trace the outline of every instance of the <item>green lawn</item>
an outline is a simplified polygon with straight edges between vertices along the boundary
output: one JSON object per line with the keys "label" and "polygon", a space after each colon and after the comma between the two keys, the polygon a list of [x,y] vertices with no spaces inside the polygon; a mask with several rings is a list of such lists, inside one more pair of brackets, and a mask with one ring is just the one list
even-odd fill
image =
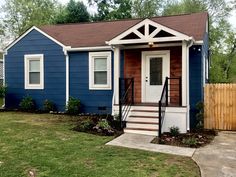
{"label": "green lawn", "polygon": [[76,132],[71,130],[73,123],[69,117],[63,116],[44,114],[33,114],[9,112],[0,112],[0,177],[14,177],[27,176],[29,170],[36,172],[36,176],[53,177],[73,177],[77,176],[96,177],[101,177],[105,176],[110,177],[127,177],[132,176],[137,177],[154,176],[171,177],[189,177],[200,176],[199,170],[196,164],[189,158],[158,153],[147,152],[145,151],[114,147],[103,145],[114,137],[104,137]]}

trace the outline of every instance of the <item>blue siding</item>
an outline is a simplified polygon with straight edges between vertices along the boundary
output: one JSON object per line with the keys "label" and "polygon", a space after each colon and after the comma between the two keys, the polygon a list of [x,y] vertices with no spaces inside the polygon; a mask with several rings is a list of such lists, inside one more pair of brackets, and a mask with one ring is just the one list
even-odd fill
{"label": "blue siding", "polygon": [[[5,58],[6,76],[6,83],[8,88],[6,98],[6,108],[18,108],[19,103],[22,98],[27,95],[32,96],[36,104],[38,109],[41,109],[43,105],[43,101],[46,99],[52,100],[56,105],[59,111],[64,111],[66,98],[65,99],[66,87],[66,68],[65,57],[61,46],[60,46],[48,38],[37,31],[33,30],[23,38],[11,48],[8,51],[8,53]],[[24,54],[44,54],[44,90],[24,90]]]}
{"label": "blue siding", "polygon": [[[89,90],[89,65],[88,52],[74,52],[69,54],[70,70],[70,96],[77,98],[81,100],[81,111],[85,113],[111,114],[112,108],[112,104],[113,90]],[[100,110],[99,107],[104,107],[107,109],[103,110]],[[113,67],[113,56],[112,58],[112,69]],[[113,68],[112,70],[112,76],[113,74]],[[113,80],[112,78],[112,82],[113,84]]]}
{"label": "blue siding", "polygon": [[208,59],[208,52],[209,46],[208,39],[208,35],[206,32],[204,37],[203,44],[204,45],[195,45],[190,48],[189,55],[189,70],[190,90],[190,125],[193,129],[196,125],[196,112],[197,114],[196,105],[197,103],[204,100],[204,83],[209,82],[206,80],[204,80],[203,72],[204,70],[204,65],[205,59]]}

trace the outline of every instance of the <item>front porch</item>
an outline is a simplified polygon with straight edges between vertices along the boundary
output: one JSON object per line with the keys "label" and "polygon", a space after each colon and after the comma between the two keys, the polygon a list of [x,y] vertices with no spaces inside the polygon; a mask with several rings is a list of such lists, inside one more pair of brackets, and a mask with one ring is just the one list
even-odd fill
{"label": "front porch", "polygon": [[109,45],[113,45],[114,49],[114,85],[113,108],[113,114],[119,114],[120,120],[124,122],[126,127],[125,131],[129,132],[156,135],[160,134],[165,131],[169,131],[169,127],[174,126],[178,126],[183,133],[189,130],[189,101],[188,80],[189,74],[188,70],[189,50],[192,38],[156,23],[146,20],[130,29],[108,42]]}

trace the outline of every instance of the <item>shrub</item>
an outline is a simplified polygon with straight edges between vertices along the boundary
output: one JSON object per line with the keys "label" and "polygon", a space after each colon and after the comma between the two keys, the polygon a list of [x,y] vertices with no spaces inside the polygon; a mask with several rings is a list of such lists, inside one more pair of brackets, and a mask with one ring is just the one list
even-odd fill
{"label": "shrub", "polygon": [[196,122],[197,120],[196,124],[196,128],[199,129],[203,129],[204,127],[204,123],[203,125],[204,121],[204,106],[203,102],[198,102],[196,105],[197,112],[196,117]]}
{"label": "shrub", "polygon": [[114,135],[115,132],[109,124],[107,120],[105,119],[101,119],[103,120],[100,120],[94,128],[93,128],[96,132],[101,133],[105,135]]}
{"label": "shrub", "polygon": [[104,120],[100,120],[96,126],[102,129],[107,129],[111,128],[111,127],[106,119],[102,119]]}
{"label": "shrub", "polygon": [[20,110],[30,112],[30,111],[34,111],[35,109],[35,105],[33,100],[31,96],[27,96],[23,98],[19,105],[20,109]]}
{"label": "shrub", "polygon": [[46,112],[55,111],[55,106],[53,102],[49,100],[46,99],[43,104],[43,110]]}
{"label": "shrub", "polygon": [[79,124],[77,128],[81,131],[91,131],[95,125],[93,121],[90,119],[85,119],[83,120],[79,123]]}
{"label": "shrub", "polygon": [[0,86],[0,98],[4,98],[6,94],[7,87],[5,86]]}
{"label": "shrub", "polygon": [[196,138],[192,137],[188,137],[190,138],[184,138],[182,141],[182,143],[188,146],[192,147],[197,145],[197,141]]}
{"label": "shrub", "polygon": [[66,107],[66,113],[76,115],[74,114],[78,114],[80,110],[80,100],[72,97],[70,97]]}
{"label": "shrub", "polygon": [[171,126],[173,127],[170,127],[170,132],[171,136],[178,136],[180,134],[179,127],[175,126]]}

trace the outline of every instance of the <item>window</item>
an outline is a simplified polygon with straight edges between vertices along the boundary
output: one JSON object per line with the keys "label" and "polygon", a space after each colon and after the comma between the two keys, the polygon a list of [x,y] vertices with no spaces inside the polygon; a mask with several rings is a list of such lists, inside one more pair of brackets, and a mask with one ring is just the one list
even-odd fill
{"label": "window", "polygon": [[111,88],[111,52],[90,52],[89,55],[89,89],[94,90],[110,90]]}
{"label": "window", "polygon": [[150,77],[149,75],[150,79],[150,85],[162,85],[162,58],[158,58],[156,57],[154,58],[150,58]]}
{"label": "window", "polygon": [[44,56],[42,54],[39,54],[35,55],[25,55],[24,59],[25,75],[25,89],[44,89],[44,71],[43,60]]}

